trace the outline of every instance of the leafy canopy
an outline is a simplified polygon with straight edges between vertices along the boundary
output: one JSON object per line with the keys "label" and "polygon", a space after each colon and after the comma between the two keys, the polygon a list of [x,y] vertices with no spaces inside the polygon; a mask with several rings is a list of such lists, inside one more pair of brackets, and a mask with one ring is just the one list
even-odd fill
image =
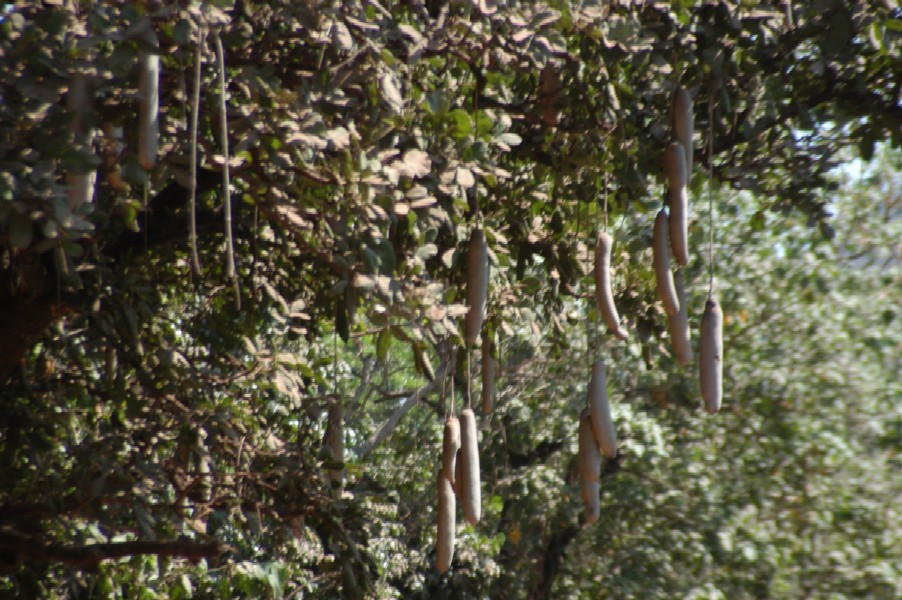
{"label": "leafy canopy", "polygon": [[[902,13],[883,2],[443,2],[132,1],[120,2],[15,2],[0,20],[0,376],[4,378],[0,416],[0,590],[22,596],[210,596],[551,597],[793,597],[834,594],[890,598],[900,594],[898,509],[899,381],[898,226]],[[670,95],[678,82],[691,92],[696,117],[688,279],[690,307],[701,307],[707,289],[708,185],[713,189],[717,289],[726,314],[727,408],[718,419],[700,418],[694,368],[679,370],[670,356],[665,316],[655,297],[649,249],[651,222],[665,191],[660,162],[668,140]],[[487,231],[492,269],[487,327],[500,368],[497,411],[481,417],[485,517],[478,528],[461,528],[452,574],[441,579],[433,569],[434,477],[441,417],[448,402],[479,390],[460,340],[466,241],[477,222]],[[622,456],[604,468],[601,522],[583,529],[571,462],[590,358],[597,352],[607,360]],[[587,263],[595,230],[606,225],[615,235],[615,299],[631,338],[619,344],[596,323]],[[237,279],[225,278],[218,71],[209,34],[216,30],[224,46]],[[159,153],[150,171],[138,164],[139,56],[161,56]],[[196,225],[202,272],[192,273],[188,259],[190,121],[195,49],[201,46]],[[323,444],[338,398],[343,408],[344,463]],[[856,153],[865,161],[836,171]],[[71,194],[87,181],[88,198]],[[333,475],[344,468],[343,491]]]}

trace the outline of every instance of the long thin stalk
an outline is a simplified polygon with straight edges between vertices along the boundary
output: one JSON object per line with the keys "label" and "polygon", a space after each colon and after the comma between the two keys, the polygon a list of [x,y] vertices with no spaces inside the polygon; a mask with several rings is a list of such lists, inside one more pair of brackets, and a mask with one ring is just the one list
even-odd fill
{"label": "long thin stalk", "polygon": [[235,279],[235,271],[234,250],[232,232],[232,218],[230,188],[228,126],[226,100],[225,61],[222,43],[218,31],[211,31],[213,37],[219,72],[220,110],[220,125],[222,141],[224,162],[223,171],[223,189],[224,215],[226,239],[226,278]]}
{"label": "long thin stalk", "polygon": [[713,184],[713,137],[714,125],[713,121],[714,113],[714,90],[713,85],[709,91],[708,112],[709,129],[708,134],[708,184],[707,189],[709,209],[709,281],[708,298],[710,299],[713,295],[715,265],[714,262],[714,217],[713,194],[712,190]]}
{"label": "long thin stalk", "polygon": [[191,145],[190,154],[189,207],[189,240],[192,268],[195,274],[200,276],[202,271],[197,248],[196,215],[197,162],[197,145],[200,99],[202,50],[204,32],[202,28],[198,33],[198,38],[195,51],[194,63],[194,83],[192,93],[190,132],[190,141]]}

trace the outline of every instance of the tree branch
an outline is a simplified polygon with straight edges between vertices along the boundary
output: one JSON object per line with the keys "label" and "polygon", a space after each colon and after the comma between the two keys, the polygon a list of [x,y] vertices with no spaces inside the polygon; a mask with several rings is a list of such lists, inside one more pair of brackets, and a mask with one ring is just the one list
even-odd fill
{"label": "tree branch", "polygon": [[551,597],[554,580],[558,573],[566,548],[579,532],[579,528],[571,525],[554,533],[549,540],[543,552],[542,569],[539,585],[532,598],[536,600],[544,600]]}
{"label": "tree branch", "polygon": [[362,459],[387,438],[400,421],[410,410],[420,398],[432,392],[442,382],[454,365],[455,361],[453,357],[448,361],[441,364],[434,380],[416,390],[399,405],[378,431],[371,436],[359,449],[359,455]]}
{"label": "tree branch", "polygon": [[531,466],[537,463],[543,463],[552,455],[560,450],[564,444],[563,440],[546,440],[541,442],[534,448],[525,453],[521,453],[509,451],[509,463],[512,468],[521,468]]}
{"label": "tree branch", "polygon": [[221,542],[198,543],[187,541],[135,541],[112,543],[103,543],[78,546],[67,546],[24,534],[16,530],[12,526],[6,525],[0,528],[0,572],[10,572],[23,564],[39,562],[57,562],[85,570],[95,570],[101,561],[117,559],[135,555],[151,555],[183,558],[193,561],[216,558],[224,552],[226,547]]}

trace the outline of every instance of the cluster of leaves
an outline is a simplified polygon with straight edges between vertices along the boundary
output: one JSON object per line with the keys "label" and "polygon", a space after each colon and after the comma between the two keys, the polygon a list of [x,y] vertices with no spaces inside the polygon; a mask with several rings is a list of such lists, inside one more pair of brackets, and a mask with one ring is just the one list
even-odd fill
{"label": "cluster of leaves", "polygon": [[[844,260],[871,258],[898,233],[869,212],[873,198],[836,207],[855,228],[839,233],[847,251],[835,257],[811,225],[830,235],[828,174],[850,144],[869,157],[880,138],[900,146],[900,15],[881,3],[828,0],[778,8],[737,3],[551,3],[329,2],[157,2],[17,2],[0,21],[0,303],[0,374],[4,379],[0,425],[0,568],[11,574],[2,589],[26,595],[214,595],[392,596],[482,594],[491,597],[664,594],[678,589],[688,596],[796,595],[824,590],[838,561],[847,593],[898,593],[898,515],[873,505],[898,493],[890,477],[900,417],[870,421],[899,397],[884,375],[898,370],[898,315],[883,310],[881,331],[867,334],[865,295],[846,300],[839,293],[858,288],[879,296],[892,287],[871,270],[853,271]],[[696,164],[710,165],[714,185],[753,192],[718,196],[718,271],[726,314],[733,415],[713,422],[696,416],[693,377],[670,367],[662,311],[655,301],[649,254],[650,217],[662,192],[660,172],[670,91],[679,79],[696,97]],[[451,578],[430,571],[435,443],[447,401],[469,392],[467,362],[458,352],[465,241],[477,221],[487,230],[493,270],[486,334],[496,340],[504,377],[498,412],[482,420],[485,524],[462,530]],[[624,455],[604,473],[605,514],[597,529],[581,530],[572,480],[573,419],[584,391],[585,366],[596,349],[609,357]],[[625,346],[582,342],[596,317],[587,305],[590,232],[608,220],[616,231],[617,300],[635,340]],[[214,190],[224,165],[213,60],[204,33],[219,28],[225,49],[240,311],[222,280],[220,199]],[[152,173],[137,164],[136,61],[148,22],[158,34],[162,57],[160,158]],[[185,179],[194,50],[203,50],[198,223],[204,274],[188,278]],[[425,393],[382,445],[367,442],[434,366],[456,365],[440,401]],[[347,485],[343,491],[327,477],[337,466],[323,447],[327,405],[344,398]],[[97,172],[92,201],[74,206],[67,197],[66,175]],[[92,89],[83,117],[89,141],[79,137],[68,97],[79,77]],[[697,306],[706,267],[698,252],[688,272]],[[843,411],[842,393],[868,396],[859,413]],[[862,186],[895,199],[894,183],[873,180]],[[860,534],[872,545],[853,556],[845,545]],[[700,248],[708,229],[695,218],[692,247]],[[128,562],[101,562],[106,558],[126,548],[136,550]],[[707,179],[698,170],[691,189],[697,199]],[[820,365],[844,360],[840,378]]]}

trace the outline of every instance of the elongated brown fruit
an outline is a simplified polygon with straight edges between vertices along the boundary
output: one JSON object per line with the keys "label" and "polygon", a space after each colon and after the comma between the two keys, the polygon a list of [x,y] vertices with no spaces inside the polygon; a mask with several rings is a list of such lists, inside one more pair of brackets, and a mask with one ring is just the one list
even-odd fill
{"label": "elongated brown fruit", "polygon": [[678,363],[682,366],[686,366],[691,362],[692,358],[690,330],[688,320],[688,306],[686,302],[683,272],[681,268],[673,274],[673,278],[679,303],[679,312],[675,315],[668,316],[668,328],[674,355]]}
{"label": "elongated brown fruit", "polygon": [[694,127],[694,118],[692,101],[686,89],[681,86],[677,86],[672,97],[671,122],[674,137],[683,145],[686,165],[687,186],[692,173],[693,157],[693,148],[692,139]]}
{"label": "elongated brown fruit", "polygon": [[681,142],[677,140],[673,140],[668,145],[665,151],[664,158],[664,167],[665,173],[668,183],[668,187],[672,189],[685,187],[687,184],[687,174],[684,148]]}
{"label": "elongated brown fruit", "polygon": [[603,231],[598,234],[596,242],[594,275],[595,283],[595,294],[598,307],[608,327],[617,338],[623,340],[627,339],[627,332],[620,324],[620,319],[613,298],[610,261],[613,241],[610,235]]}
{"label": "elongated brown fruit", "polygon": [[[71,127],[74,134],[75,145],[82,149],[91,150],[91,132],[87,124],[87,116],[93,104],[93,99],[90,84],[85,76],[78,74],[73,77],[67,97],[67,109],[72,118]],[[70,211],[75,211],[83,204],[92,203],[95,189],[96,177],[96,171],[92,170],[86,173],[67,172],[68,196],[68,204]]]}
{"label": "elongated brown fruit", "polygon": [[470,309],[465,318],[465,340],[468,347],[475,345],[484,322],[489,273],[487,241],[481,228],[476,227],[471,234],[467,257],[467,305]]}
{"label": "elongated brown fruit", "polygon": [[88,132],[88,127],[86,121],[87,115],[93,103],[91,96],[89,80],[83,75],[77,74],[72,78],[66,100],[67,104],[67,109],[70,114],[72,119],[71,128],[77,140],[81,136],[85,136]]}
{"label": "elongated brown fruit", "polygon": [[426,379],[431,382],[435,380],[435,373],[428,355],[424,347],[420,346],[414,346],[413,350],[414,354],[414,361],[416,370],[422,373]]}
{"label": "elongated brown fruit", "polygon": [[445,422],[443,438],[442,467],[449,477],[453,485],[455,482],[457,455],[460,448],[460,427],[458,418],[450,415]]}
{"label": "elongated brown fruit", "polygon": [[668,190],[667,195],[670,212],[669,218],[670,244],[673,250],[673,254],[679,264],[685,266],[688,262],[688,194],[687,190],[688,172],[686,167],[684,147],[680,141],[674,140],[668,146],[665,152],[664,165],[668,183]]}
{"label": "elongated brown fruit", "polygon": [[205,503],[210,501],[212,497],[212,490],[210,457],[208,452],[199,456],[197,462],[198,483],[196,484],[197,494],[194,499],[199,502]]}
{"label": "elongated brown fruit", "polygon": [[668,190],[668,202],[670,209],[669,219],[670,243],[674,258],[682,266],[686,266],[688,262],[688,194],[686,188],[672,188]]}
{"label": "elongated brown fruit", "polygon": [[579,446],[578,459],[579,470],[581,478],[591,481],[595,481],[599,480],[601,467],[601,456],[597,442],[594,433],[589,408],[584,408],[580,415],[578,430],[578,442]]}
{"label": "elongated brown fruit", "polygon": [[439,472],[438,483],[438,516],[436,546],[436,568],[441,574],[449,570],[453,558],[456,532],[456,502],[451,483],[442,467]]}
{"label": "elongated brown fruit", "polygon": [[465,516],[468,522],[475,526],[481,518],[481,502],[480,469],[476,422],[474,412],[470,409],[464,409],[460,415],[461,439],[462,479],[459,485],[462,491],[461,497]]}
{"label": "elongated brown fruit", "polygon": [[658,296],[664,306],[666,313],[671,316],[677,314],[680,308],[680,304],[676,291],[670,265],[669,218],[665,210],[661,208],[656,217],[653,232],[653,263],[656,279],[656,287]]}
{"label": "elongated brown fruit", "polygon": [[581,476],[579,480],[580,484],[582,500],[583,500],[587,522],[591,524],[595,523],[598,519],[600,515],[600,480],[596,480],[592,481]]}
{"label": "elongated brown fruit", "polygon": [[540,73],[539,82],[539,87],[538,102],[542,119],[546,125],[553,126],[558,124],[559,118],[558,104],[562,89],[560,78],[556,66],[549,62],[545,66]]}
{"label": "elongated brown fruit", "polygon": [[617,448],[616,433],[611,413],[606,387],[606,369],[603,360],[597,360],[593,366],[588,392],[589,410],[591,417],[591,423],[597,446],[605,456],[612,458],[616,456]]}
{"label": "elongated brown fruit", "polygon": [[464,502],[463,491],[461,484],[463,480],[463,466],[462,453],[459,448],[456,454],[454,476],[452,483],[452,487],[455,493],[462,503]]}
{"label": "elongated brown fruit", "polygon": [[494,406],[495,390],[495,362],[491,354],[492,345],[490,337],[487,335],[483,337],[482,346],[481,366],[482,386],[481,394],[483,415],[491,412]]}
{"label": "elongated brown fruit", "polygon": [[[327,416],[326,444],[329,450],[331,461],[343,463],[345,451],[344,438],[343,415],[343,405],[341,397],[335,397],[329,406]],[[344,469],[330,469],[329,473],[330,479],[340,487],[343,483]]]}
{"label": "elongated brown fruit", "polygon": [[722,398],[722,381],[723,349],[722,330],[723,316],[718,301],[712,297],[707,301],[701,322],[699,359],[700,379],[701,392],[705,403],[705,409],[710,415],[719,411]]}
{"label": "elongated brown fruit", "polygon": [[96,179],[96,171],[88,173],[67,173],[68,195],[68,204],[70,211],[74,211],[83,204],[88,204],[93,202]]}
{"label": "elongated brown fruit", "polygon": [[211,457],[209,451],[205,445],[204,440],[206,433],[201,431],[196,437],[195,443],[191,453],[195,469],[195,477],[193,486],[191,490],[190,496],[193,501],[200,503],[210,502],[212,495]]}
{"label": "elongated brown fruit", "polygon": [[159,88],[160,58],[159,54],[142,50],[139,56],[139,100],[138,161],[143,168],[149,170],[155,165],[158,149],[159,121]]}

